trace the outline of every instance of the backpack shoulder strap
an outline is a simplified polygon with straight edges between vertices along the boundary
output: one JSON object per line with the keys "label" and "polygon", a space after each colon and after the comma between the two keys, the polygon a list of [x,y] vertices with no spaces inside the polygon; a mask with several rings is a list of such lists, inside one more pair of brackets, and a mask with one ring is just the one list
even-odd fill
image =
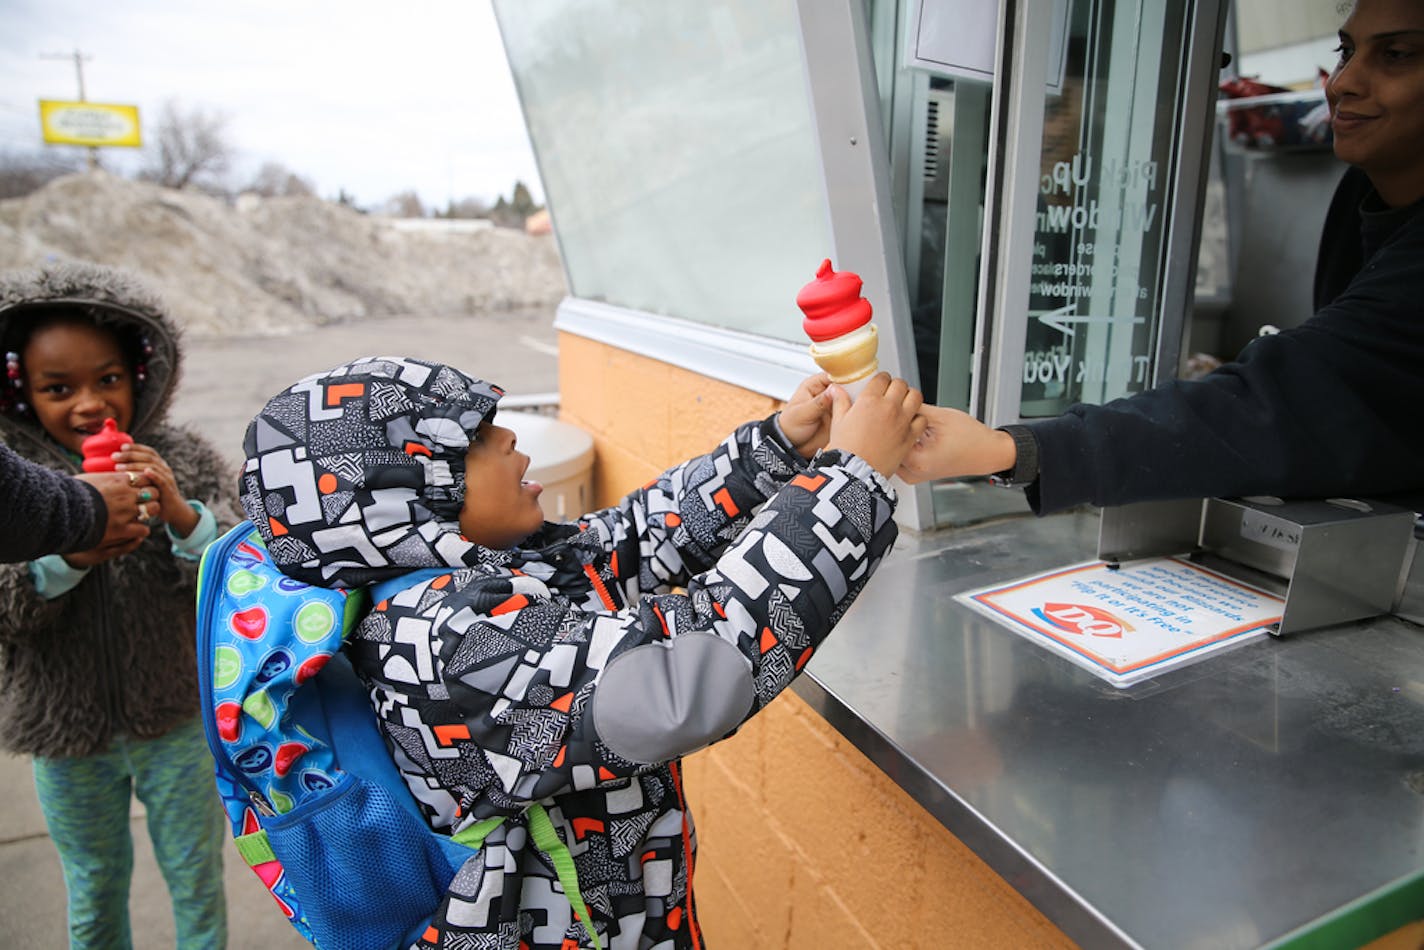
{"label": "backpack shoulder strap", "polygon": [[602,949],[585,901],[582,897],[573,858],[566,844],[558,835],[546,810],[539,802],[533,802],[527,808],[525,813],[530,833],[536,845],[551,861],[575,915],[582,923],[596,950]]}

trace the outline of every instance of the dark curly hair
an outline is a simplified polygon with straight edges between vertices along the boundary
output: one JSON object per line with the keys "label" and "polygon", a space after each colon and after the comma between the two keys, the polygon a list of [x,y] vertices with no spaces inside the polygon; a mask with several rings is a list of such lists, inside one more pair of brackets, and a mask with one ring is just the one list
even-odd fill
{"label": "dark curly hair", "polygon": [[[0,385],[0,412],[13,416],[22,415],[29,410],[23,395],[23,355],[33,336],[40,330],[63,323],[94,328],[111,334],[118,344],[133,380],[136,396],[146,377],[146,363],[151,350],[139,327],[122,320],[103,308],[70,302],[37,302],[12,308],[5,314],[6,322],[0,334],[0,352],[4,352],[7,372],[4,385]],[[10,374],[11,353],[19,364],[19,376],[15,377]]]}

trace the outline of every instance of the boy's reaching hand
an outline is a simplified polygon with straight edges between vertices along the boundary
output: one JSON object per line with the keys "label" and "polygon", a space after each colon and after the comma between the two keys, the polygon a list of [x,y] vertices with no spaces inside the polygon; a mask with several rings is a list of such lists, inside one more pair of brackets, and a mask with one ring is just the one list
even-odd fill
{"label": "boy's reaching hand", "polygon": [[797,452],[808,461],[818,451],[826,446],[831,424],[830,376],[823,372],[809,377],[802,381],[781,411],[779,418],[781,429]]}
{"label": "boy's reaching hand", "polygon": [[887,478],[893,476],[927,424],[920,414],[923,395],[904,380],[882,372],[871,378],[854,402],[840,386],[831,387],[832,417],[827,446],[856,454]]}

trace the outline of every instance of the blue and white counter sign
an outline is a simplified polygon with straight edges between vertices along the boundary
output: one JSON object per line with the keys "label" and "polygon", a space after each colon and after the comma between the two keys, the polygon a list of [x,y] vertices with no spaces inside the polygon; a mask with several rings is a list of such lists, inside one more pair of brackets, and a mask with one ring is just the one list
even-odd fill
{"label": "blue and white counter sign", "polygon": [[1265,635],[1283,617],[1283,599],[1180,558],[1158,558],[1126,563],[1114,570],[1101,561],[1087,562],[958,595],[956,599],[1044,647],[1122,687],[1196,661],[1208,655]]}

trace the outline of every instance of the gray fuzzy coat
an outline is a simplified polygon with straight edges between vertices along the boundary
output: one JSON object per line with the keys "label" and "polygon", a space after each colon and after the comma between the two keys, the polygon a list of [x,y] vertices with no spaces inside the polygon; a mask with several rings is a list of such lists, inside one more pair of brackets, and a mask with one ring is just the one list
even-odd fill
{"label": "gray fuzzy coat", "polygon": [[[84,756],[102,750],[114,735],[155,738],[193,717],[198,709],[194,638],[196,562],[173,556],[167,532],[159,526],[137,551],[94,567],[75,588],[48,602],[36,594],[26,563],[0,565],[0,743],[12,752],[50,757]],[[203,437],[162,421],[179,379],[178,333],[152,292],[127,273],[94,265],[68,264],[0,276],[0,341],[11,350],[22,328],[58,306],[80,307],[123,334],[137,328],[151,344],[146,382],[140,385],[130,432],[138,442],[152,446],[170,465],[185,496],[203,501],[215,514],[221,531],[236,522],[232,487],[234,476]],[[31,413],[0,411],[0,437],[20,455],[56,470],[76,473],[80,461],[47,436]]]}

